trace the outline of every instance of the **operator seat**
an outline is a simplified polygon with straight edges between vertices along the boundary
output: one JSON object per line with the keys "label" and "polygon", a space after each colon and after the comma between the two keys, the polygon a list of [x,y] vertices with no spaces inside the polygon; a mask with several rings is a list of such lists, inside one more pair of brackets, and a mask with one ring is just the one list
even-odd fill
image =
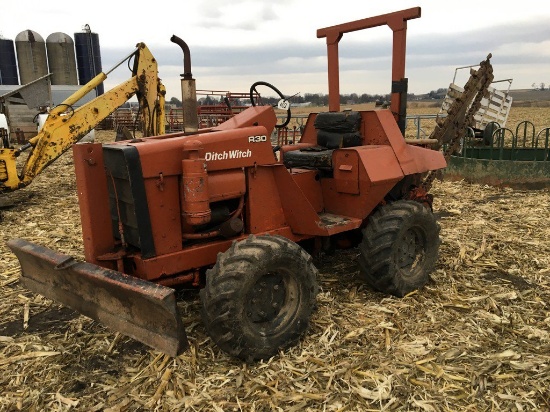
{"label": "operator seat", "polygon": [[318,114],[315,119],[314,126],[317,131],[317,146],[304,148],[297,150],[292,150],[284,153],[283,162],[287,168],[299,168],[332,170],[332,154],[333,150],[341,148],[359,146],[363,144],[360,132],[361,122],[361,112],[345,111],[343,112],[323,112]]}

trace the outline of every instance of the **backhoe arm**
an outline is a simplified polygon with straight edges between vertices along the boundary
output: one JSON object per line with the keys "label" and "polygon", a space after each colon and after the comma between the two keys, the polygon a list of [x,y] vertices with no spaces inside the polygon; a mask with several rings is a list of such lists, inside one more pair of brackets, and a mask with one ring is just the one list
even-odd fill
{"label": "backhoe arm", "polygon": [[[140,113],[143,123],[143,136],[164,134],[164,115],[165,89],[158,76],[157,62],[144,43],[139,43],[136,50],[107,73],[101,73],[51,111],[44,125],[38,134],[27,143],[32,149],[19,176],[16,171],[16,159],[21,150],[5,149],[0,152],[0,192],[9,192],[29,185],[40,172],[59,157],[119,107],[136,94],[140,105]],[[107,78],[107,74],[134,55],[135,57],[131,78],[73,111],[72,106]]]}

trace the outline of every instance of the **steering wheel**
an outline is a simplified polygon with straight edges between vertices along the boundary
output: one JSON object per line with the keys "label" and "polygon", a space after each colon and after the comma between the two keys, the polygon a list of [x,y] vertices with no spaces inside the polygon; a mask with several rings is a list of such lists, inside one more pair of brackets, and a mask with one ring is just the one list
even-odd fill
{"label": "steering wheel", "polygon": [[291,119],[290,103],[278,89],[274,86],[269,83],[262,81],[257,82],[253,83],[250,89],[250,99],[252,106],[256,106],[258,102],[255,99],[255,95],[259,95],[256,89],[257,86],[265,86],[276,92],[281,99],[278,104],[273,106],[287,111],[287,116],[285,120],[282,124],[276,124],[275,127],[280,128],[287,126]]}

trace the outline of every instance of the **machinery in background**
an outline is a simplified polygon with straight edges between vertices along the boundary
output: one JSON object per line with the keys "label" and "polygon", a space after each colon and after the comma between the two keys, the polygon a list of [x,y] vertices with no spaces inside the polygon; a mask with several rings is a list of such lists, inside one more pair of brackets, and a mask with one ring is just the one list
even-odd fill
{"label": "machinery in background", "polygon": [[[29,185],[40,172],[58,158],[92,130],[100,122],[124,103],[135,95],[140,103],[140,115],[144,125],[143,132],[144,136],[164,134],[164,109],[165,89],[158,76],[157,62],[145,44],[139,43],[134,51],[106,73],[100,73],[62,103],[52,109],[47,117],[38,134],[29,140],[29,142],[16,149],[4,146],[0,151],[0,193],[15,191]],[[73,106],[88,93],[104,81],[110,72],[131,58],[134,58],[131,78],[105,93],[75,109]],[[18,168],[18,158],[27,150],[31,150],[22,166]]]}
{"label": "machinery in background", "polygon": [[[499,127],[505,127],[512,104],[513,99],[509,92],[513,79],[506,79],[495,81],[489,61],[492,56],[488,56],[487,60],[477,65],[471,65],[456,68],[453,80],[450,84],[438,114],[447,114],[456,110],[456,106],[460,104],[463,108],[464,113],[469,112],[472,118],[465,124],[473,131],[473,137],[481,139],[485,145],[491,144],[493,132]],[[456,83],[457,73],[464,69],[470,69],[470,79],[481,79],[478,83],[479,88],[475,86],[473,80],[468,80],[463,88]],[[496,90],[496,83],[508,82],[507,90]],[[452,117],[451,121],[456,121],[456,117]],[[463,132],[462,137],[466,136],[467,132]],[[451,139],[446,139],[445,144]],[[479,98],[475,98],[477,94]]]}

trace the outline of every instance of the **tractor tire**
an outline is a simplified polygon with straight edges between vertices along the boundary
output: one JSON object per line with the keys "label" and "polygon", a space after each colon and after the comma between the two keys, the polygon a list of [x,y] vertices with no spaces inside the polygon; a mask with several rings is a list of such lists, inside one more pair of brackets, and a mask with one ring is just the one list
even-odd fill
{"label": "tractor tire", "polygon": [[370,217],[367,225],[363,231],[363,238],[359,247],[360,251],[359,260],[360,273],[366,282],[373,288],[381,292],[401,297],[424,286],[428,281],[437,261],[440,241],[439,237],[440,227],[431,211],[419,202],[408,200],[401,200],[383,206]]}
{"label": "tractor tire", "polygon": [[206,283],[200,294],[202,305],[202,317],[207,332],[213,341],[226,353],[246,361],[265,359],[277,354],[279,349],[283,349],[295,343],[308,328],[310,317],[315,308],[316,296],[318,292],[317,276],[318,272],[312,262],[312,257],[297,244],[281,236],[251,236],[246,239],[235,243],[224,253],[219,254],[215,266],[206,272]]}

